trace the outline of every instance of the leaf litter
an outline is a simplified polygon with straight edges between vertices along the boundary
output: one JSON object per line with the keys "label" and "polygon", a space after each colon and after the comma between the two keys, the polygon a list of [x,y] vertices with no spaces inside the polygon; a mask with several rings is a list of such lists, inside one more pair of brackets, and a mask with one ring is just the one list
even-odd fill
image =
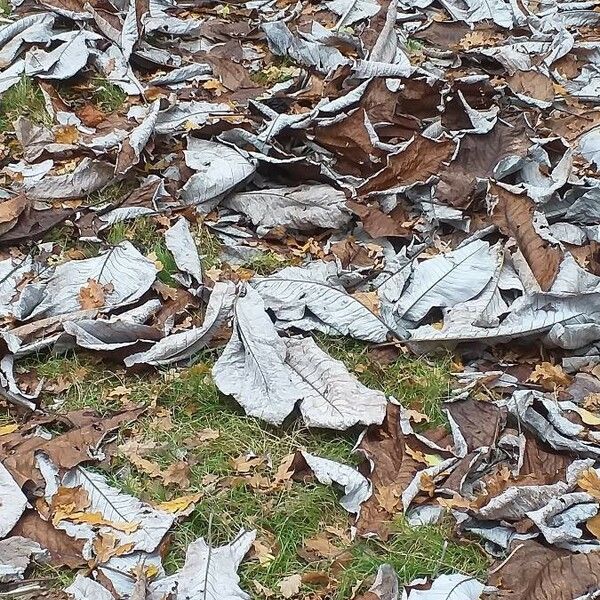
{"label": "leaf litter", "polygon": [[[248,416],[267,422],[281,439],[289,426],[337,431],[356,442],[354,453],[333,459],[293,446],[277,469],[266,452],[239,454],[229,486],[246,485],[259,494],[318,484],[337,487],[349,530],[307,541],[297,554],[331,556],[342,570],[346,552],[363,537],[389,544],[400,517],[413,526],[453,522],[456,540],[476,540],[495,562],[479,578],[439,566],[407,581],[386,563],[355,584],[351,596],[364,599],[591,598],[600,593],[600,400],[600,212],[597,13],[590,4],[379,0],[184,4],[180,2],[68,2],[29,0],[12,4],[0,27],[1,100],[0,171],[0,393],[9,422],[0,432],[0,581],[12,591],[39,591],[37,579],[22,583],[37,562],[88,568],[63,589],[70,598],[250,598],[236,571],[252,548],[264,548],[262,565],[275,561],[275,541],[257,541],[251,521],[220,546],[210,536],[188,541],[185,564],[169,575],[163,566],[172,530],[227,483],[207,473],[199,490],[187,452],[220,439],[211,423],[188,437],[167,466],[154,460],[157,443],[144,442],[137,423],[146,418],[163,434],[177,427],[157,396],[143,403],[125,383],[137,373],[150,378],[159,366],[166,386],[199,369]],[[391,368],[384,357],[453,351],[455,377],[443,407],[445,417],[435,424],[404,399],[360,380],[366,370]],[[61,393],[81,383],[77,377],[48,384],[27,367],[33,359],[74,351],[110,365],[127,377],[106,394],[111,407],[100,414],[91,406],[59,413]],[[338,598],[336,567],[327,576],[287,571],[274,591],[255,581],[258,597]],[[174,493],[154,506],[121,488],[117,466],[123,459]],[[324,339],[355,339],[380,362],[351,366],[329,354]]]}

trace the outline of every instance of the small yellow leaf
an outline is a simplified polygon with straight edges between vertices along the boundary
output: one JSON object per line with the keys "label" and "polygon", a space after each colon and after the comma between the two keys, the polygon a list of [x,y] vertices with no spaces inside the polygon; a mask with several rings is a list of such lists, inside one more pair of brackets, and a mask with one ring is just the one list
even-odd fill
{"label": "small yellow leaf", "polygon": [[598,539],[600,539],[600,514],[599,514],[587,521],[586,528]]}
{"label": "small yellow leaf", "polygon": [[12,433],[18,429],[18,424],[6,424],[8,425],[0,426],[0,436],[5,435]]}
{"label": "small yellow leaf", "polygon": [[600,417],[597,415],[583,408],[575,407],[571,409],[576,412],[580,416],[582,420],[585,424],[595,426],[600,424]]}
{"label": "small yellow leaf", "polygon": [[578,479],[577,483],[583,490],[587,492],[595,498],[600,499],[600,477],[594,468],[589,468],[582,472]]}
{"label": "small yellow leaf", "polygon": [[162,510],[174,514],[181,514],[185,512],[201,499],[202,493],[193,494],[182,496],[169,501],[162,502],[156,507]]}

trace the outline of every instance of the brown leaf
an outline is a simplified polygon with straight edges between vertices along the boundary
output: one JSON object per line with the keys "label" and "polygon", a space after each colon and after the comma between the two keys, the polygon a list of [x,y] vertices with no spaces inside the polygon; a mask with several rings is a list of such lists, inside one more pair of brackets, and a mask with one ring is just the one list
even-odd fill
{"label": "brown leaf", "polygon": [[518,71],[507,78],[507,83],[513,92],[543,101],[552,101],[555,96],[554,88],[552,82],[549,77],[537,71]]}
{"label": "brown leaf", "polygon": [[44,479],[36,466],[35,455],[38,451],[45,453],[61,471],[70,469],[84,462],[90,461],[91,450],[96,450],[107,434],[115,430],[128,421],[135,421],[144,409],[136,409],[118,413],[111,417],[101,417],[90,411],[90,418],[88,422],[65,433],[48,440],[34,434],[30,437],[25,437],[24,433],[20,431],[0,437],[0,460],[10,472],[15,480],[22,487],[31,481],[34,485],[34,492],[43,486]]}
{"label": "brown leaf", "polygon": [[179,461],[172,464],[161,474],[161,476],[165,485],[175,485],[181,488],[187,488],[190,484],[189,475],[190,469],[188,464],[183,461]]}
{"label": "brown leaf", "polygon": [[590,519],[586,523],[586,527],[591,534],[595,537],[600,540],[600,514]]}
{"label": "brown leaf", "polygon": [[295,574],[284,578],[279,582],[278,586],[282,596],[287,599],[291,598],[295,596],[299,593],[302,582],[302,578],[300,574]]}
{"label": "brown leaf", "polygon": [[23,211],[29,206],[29,202],[26,196],[21,193],[7,200],[0,202],[0,233],[4,233],[13,227],[16,223],[16,221]]}
{"label": "brown leaf", "polygon": [[105,303],[105,287],[100,284],[94,279],[88,279],[87,284],[82,287],[79,292],[78,297],[80,305],[84,310],[102,307]]}
{"label": "brown leaf", "polygon": [[466,208],[470,205],[478,178],[488,178],[492,176],[495,167],[504,158],[511,155],[523,156],[527,153],[530,143],[522,127],[511,127],[507,125],[499,124],[494,127],[492,131],[484,135],[472,134],[465,135],[461,140],[456,158],[440,171],[440,181],[437,185],[435,196],[443,203],[459,208]]}
{"label": "brown leaf", "polygon": [[387,524],[395,515],[396,504],[387,502],[391,491],[398,499],[419,470],[423,469],[423,464],[411,457],[406,450],[406,440],[399,427],[399,407],[389,402],[386,416],[382,425],[370,428],[361,441],[359,448],[373,464],[370,478],[373,486],[374,494],[362,506],[360,516],[357,524],[360,534],[376,533],[384,539],[387,535]]}
{"label": "brown leaf", "polygon": [[381,191],[428,180],[432,176],[437,175],[445,161],[449,160],[454,150],[454,143],[449,141],[435,142],[427,138],[420,136],[414,139],[407,148],[396,154],[388,156],[387,166],[374,175],[358,188],[359,194],[365,194],[376,191]]}
{"label": "brown leaf", "polygon": [[102,111],[97,108],[92,104],[86,104],[85,106],[76,111],[76,114],[86,126],[91,127],[96,127],[105,119],[105,115]]}
{"label": "brown leaf", "polygon": [[64,566],[74,568],[85,566],[86,562],[82,556],[84,544],[83,540],[76,540],[67,535],[64,531],[55,529],[51,523],[42,519],[35,511],[31,510],[25,512],[10,534],[25,537],[37,542],[49,551],[51,564],[56,567]]}
{"label": "brown leaf", "polygon": [[470,398],[463,401],[448,403],[445,407],[449,412],[452,418],[457,424],[467,444],[468,451],[472,452],[483,446],[491,447],[495,446],[497,437],[504,427],[506,419],[506,412],[489,402],[479,401]]}
{"label": "brown leaf", "polygon": [[490,187],[490,195],[494,203],[491,212],[492,220],[504,234],[512,237],[516,240],[517,244],[542,290],[546,291],[550,289],[556,277],[562,258],[562,253],[559,249],[552,246],[537,233],[533,224],[534,202],[526,196],[515,194],[493,183]]}
{"label": "brown leaf", "polygon": [[491,570],[492,574],[488,580],[488,585],[495,585],[501,590],[499,595],[500,599],[521,600],[570,600],[584,596],[591,590],[597,589],[600,585],[600,553],[594,552],[586,554],[572,554],[564,550],[546,547],[536,542],[529,541],[519,542],[517,548],[506,562]]}
{"label": "brown leaf", "polygon": [[577,482],[580,488],[581,488],[589,494],[596,498],[600,500],[600,477],[597,473],[595,469],[589,468],[584,471],[580,476]]}
{"label": "brown leaf", "polygon": [[360,217],[364,229],[374,238],[383,237],[410,237],[411,231],[404,226],[390,215],[385,213],[378,208],[377,203],[372,203],[367,205],[351,200],[346,202],[347,207],[355,214]]}
{"label": "brown leaf", "polygon": [[545,361],[536,365],[528,381],[540,384],[546,391],[553,391],[557,387],[565,387],[571,384],[571,377],[564,372],[563,368],[559,365],[554,365],[551,363]]}

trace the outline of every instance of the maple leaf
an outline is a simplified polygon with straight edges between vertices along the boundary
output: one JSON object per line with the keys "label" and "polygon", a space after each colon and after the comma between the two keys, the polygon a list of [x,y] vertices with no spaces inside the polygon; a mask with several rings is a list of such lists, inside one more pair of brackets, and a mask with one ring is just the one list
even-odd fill
{"label": "maple leaf", "polygon": [[87,280],[87,284],[81,288],[78,295],[78,299],[82,309],[86,310],[103,307],[105,303],[105,294],[111,292],[113,288],[112,284],[102,285],[95,280],[91,278]]}

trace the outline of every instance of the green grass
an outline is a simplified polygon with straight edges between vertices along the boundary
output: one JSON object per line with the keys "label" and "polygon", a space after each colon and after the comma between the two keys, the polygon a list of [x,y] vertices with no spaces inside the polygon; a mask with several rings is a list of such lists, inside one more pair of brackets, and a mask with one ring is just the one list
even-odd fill
{"label": "green grass", "polygon": [[255,274],[262,276],[268,276],[280,270],[285,267],[292,265],[293,261],[287,259],[270,250],[262,253],[258,256],[242,266],[255,272]]}
{"label": "green grass", "polygon": [[[259,541],[272,548],[273,560],[263,565],[251,554],[240,567],[241,585],[250,593],[256,593],[255,582],[276,592],[283,577],[315,571],[329,572],[336,590],[328,597],[334,600],[347,600],[357,582],[365,580],[365,588],[382,562],[392,563],[404,583],[418,576],[457,571],[473,576],[483,576],[488,561],[475,543],[453,541],[450,524],[412,529],[399,517],[387,542],[360,539],[350,542],[348,536],[332,537],[340,556],[305,561],[298,553],[308,539],[324,534],[329,527],[347,533],[351,520],[339,504],[339,492],[332,487],[308,482],[292,482],[288,487],[256,489],[234,469],[233,459],[251,453],[268,459],[252,472],[271,481],[282,459],[300,449],[350,464],[359,460],[351,452],[359,431],[332,432],[307,428],[297,419],[275,428],[245,414],[233,399],[220,395],[209,374],[217,352],[207,351],[199,356],[196,365],[182,371],[147,372],[139,376],[116,365],[111,366],[83,353],[52,358],[45,355],[30,359],[23,366],[52,381],[60,377],[74,383],[59,399],[59,412],[92,407],[106,415],[119,408],[119,402],[108,394],[118,386],[128,387],[127,404],[156,403],[164,416],[158,418],[151,410],[135,422],[131,431],[119,434],[119,443],[130,437],[139,442],[154,442],[154,447],[145,457],[163,468],[184,458],[190,465],[190,490],[165,485],[158,479],[152,479],[121,454],[114,455],[110,466],[103,466],[112,483],[152,504],[198,490],[205,494],[191,514],[173,528],[169,552],[163,561],[168,572],[173,572],[182,566],[188,544],[202,535],[215,544],[225,544],[243,528],[256,528]],[[382,368],[364,344],[322,337],[319,342],[332,354],[343,360],[350,369],[368,367],[368,371],[356,374],[365,382],[427,412],[434,423],[443,421],[439,413],[439,400],[446,396],[449,360],[430,365],[416,359],[401,358]],[[219,430],[220,437],[187,450],[189,440],[206,428]],[[207,475],[216,479],[214,483],[206,484]],[[163,426],[165,414],[171,424]]]}
{"label": "green grass", "polygon": [[10,0],[0,0],[0,13],[5,17],[11,14],[12,11],[12,7],[9,1]]}
{"label": "green grass", "polygon": [[200,223],[196,235],[196,240],[203,267],[207,269],[220,266],[221,262],[220,255],[222,245],[218,238],[214,235],[206,225]]}
{"label": "green grass", "polygon": [[110,113],[115,111],[123,106],[128,96],[117,86],[111,83],[107,79],[100,77],[93,78],[94,91],[92,95],[92,100],[96,106],[105,112]]}
{"label": "green grass", "polygon": [[13,122],[20,116],[25,117],[37,124],[43,124],[48,125],[52,122],[45,108],[44,99],[40,88],[30,77],[23,76],[20,81],[1,95],[0,100],[0,132],[11,131]]}

